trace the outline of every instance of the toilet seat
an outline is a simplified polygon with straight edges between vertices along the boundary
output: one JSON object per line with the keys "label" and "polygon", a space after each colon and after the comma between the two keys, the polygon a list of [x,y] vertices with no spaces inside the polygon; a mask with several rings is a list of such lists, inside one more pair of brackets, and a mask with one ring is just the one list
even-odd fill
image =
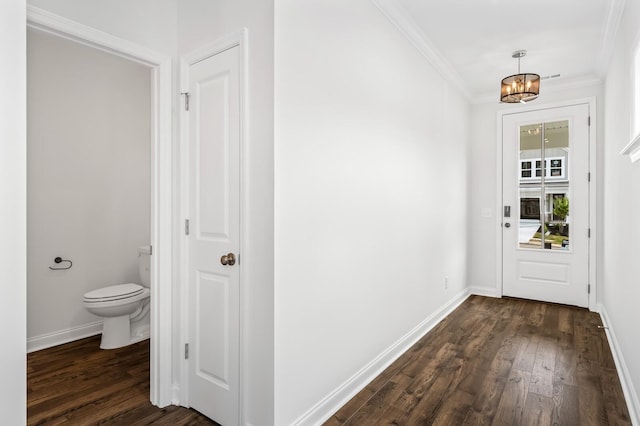
{"label": "toilet seat", "polygon": [[89,303],[108,302],[133,298],[144,293],[144,289],[141,285],[130,283],[117,285],[110,286],[87,292],[84,296],[84,302]]}

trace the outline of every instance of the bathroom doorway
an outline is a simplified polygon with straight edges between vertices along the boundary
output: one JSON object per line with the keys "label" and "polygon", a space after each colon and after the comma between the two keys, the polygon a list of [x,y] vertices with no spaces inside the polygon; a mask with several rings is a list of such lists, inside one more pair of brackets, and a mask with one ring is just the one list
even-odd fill
{"label": "bathroom doorway", "polygon": [[150,245],[150,166],[151,74],[148,67],[97,49],[35,29],[28,29],[27,34],[27,129],[27,229],[27,344],[30,351],[101,333],[102,318],[87,312],[82,303],[83,295],[92,290],[124,283],[140,283],[138,268],[138,247]]}
{"label": "bathroom doorway", "polygon": [[[28,304],[28,349],[33,350],[75,340],[101,331],[99,319],[83,310],[82,295],[89,289],[127,282],[138,282],[138,246],[152,245],[151,275],[150,399],[153,404],[163,406],[170,403],[170,343],[171,317],[160,320],[158,312],[170,312],[170,298],[161,296],[169,293],[171,270],[171,156],[170,59],[125,41],[31,7],[28,13],[28,195]],[[64,49],[81,51],[89,57],[84,65],[61,54]],[[54,81],[47,88],[34,86],[38,72]],[[32,56],[32,48],[40,43],[39,60]],[[109,82],[104,85],[96,71],[100,68]],[[115,118],[129,118],[125,125]]]}

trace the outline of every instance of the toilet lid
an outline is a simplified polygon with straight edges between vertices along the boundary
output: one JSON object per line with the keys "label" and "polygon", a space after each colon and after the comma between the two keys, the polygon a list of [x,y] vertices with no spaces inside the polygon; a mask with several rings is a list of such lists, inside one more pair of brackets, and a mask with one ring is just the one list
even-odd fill
{"label": "toilet lid", "polygon": [[118,285],[110,286],[94,290],[89,292],[84,295],[84,300],[91,302],[102,301],[127,298],[136,296],[143,293],[143,287],[137,284],[129,283]]}

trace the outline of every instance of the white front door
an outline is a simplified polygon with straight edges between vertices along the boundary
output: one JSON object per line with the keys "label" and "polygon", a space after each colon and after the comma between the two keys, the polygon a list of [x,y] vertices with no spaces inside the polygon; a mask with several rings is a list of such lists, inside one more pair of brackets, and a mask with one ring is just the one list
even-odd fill
{"label": "white front door", "polygon": [[189,215],[188,272],[189,280],[188,303],[189,309],[188,402],[190,406],[223,425],[236,425],[239,421],[239,359],[240,279],[238,266],[240,245],[240,119],[239,48],[235,47],[190,66],[189,74]]}
{"label": "white front door", "polygon": [[502,120],[503,142],[503,218],[502,238],[503,256],[503,295],[587,307],[588,301],[589,265],[589,104],[580,104],[571,106],[504,115]]}

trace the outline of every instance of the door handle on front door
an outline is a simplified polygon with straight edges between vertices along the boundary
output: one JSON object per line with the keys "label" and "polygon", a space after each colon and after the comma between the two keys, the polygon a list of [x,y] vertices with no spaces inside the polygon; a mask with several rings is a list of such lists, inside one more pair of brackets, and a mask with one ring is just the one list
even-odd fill
{"label": "door handle on front door", "polygon": [[224,265],[232,266],[234,265],[236,261],[235,256],[233,253],[229,253],[227,254],[222,256],[220,262],[221,260],[221,264]]}
{"label": "door handle on front door", "polygon": [[510,228],[511,224],[508,222],[503,225],[507,228]]}

